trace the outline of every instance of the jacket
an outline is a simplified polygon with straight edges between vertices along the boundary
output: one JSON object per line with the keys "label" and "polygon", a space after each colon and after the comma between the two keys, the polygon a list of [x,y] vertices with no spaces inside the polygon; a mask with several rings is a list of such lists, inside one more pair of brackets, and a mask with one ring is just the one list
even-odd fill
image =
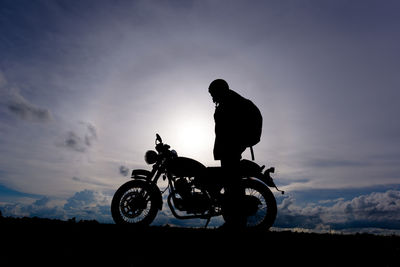
{"label": "jacket", "polygon": [[215,139],[213,152],[215,161],[228,158],[233,158],[240,159],[243,152],[246,148],[246,146],[240,143],[242,131],[243,131],[241,122],[244,115],[241,109],[244,102],[248,100],[232,90],[229,90],[223,102],[219,103],[216,107],[214,115],[215,127]]}

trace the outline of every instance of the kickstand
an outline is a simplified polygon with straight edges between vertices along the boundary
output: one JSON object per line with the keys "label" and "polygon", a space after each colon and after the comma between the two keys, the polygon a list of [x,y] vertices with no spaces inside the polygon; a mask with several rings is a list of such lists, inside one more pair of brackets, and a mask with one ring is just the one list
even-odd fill
{"label": "kickstand", "polygon": [[206,229],[210,221],[211,217],[210,215],[207,219],[206,223],[204,227]]}

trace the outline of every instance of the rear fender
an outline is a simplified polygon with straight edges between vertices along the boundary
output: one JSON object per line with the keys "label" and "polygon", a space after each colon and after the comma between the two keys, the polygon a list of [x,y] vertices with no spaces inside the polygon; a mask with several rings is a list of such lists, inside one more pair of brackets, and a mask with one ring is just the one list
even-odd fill
{"label": "rear fender", "polygon": [[266,166],[260,166],[256,163],[255,162],[244,159],[240,161],[240,171],[242,176],[245,177],[257,177],[263,174],[262,173],[262,172],[265,167]]}
{"label": "rear fender", "polygon": [[270,173],[266,173],[262,174],[262,172],[257,178],[264,182],[264,183],[270,187],[276,187],[276,186],[272,178],[269,174]]}
{"label": "rear fender", "polygon": [[254,181],[261,184],[266,187],[268,187],[268,186],[263,180],[258,177],[246,177],[242,178],[243,180],[244,181],[249,180]]}
{"label": "rear fender", "polygon": [[[256,180],[258,180],[264,184],[269,187],[273,187],[274,188],[282,194],[284,194],[284,191],[278,189],[278,188],[274,182],[273,179],[270,174],[275,169],[271,168],[262,173],[263,172],[256,172],[252,174],[254,175],[250,176],[256,178]],[[251,178],[250,178],[248,179],[253,179]],[[248,177],[250,177],[249,175]]]}
{"label": "rear fender", "polygon": [[264,182],[264,183],[270,187],[272,187],[276,189],[278,191],[282,193],[280,194],[284,194],[285,192],[279,189],[274,182],[273,179],[270,174],[272,171],[273,173],[275,169],[273,167],[268,169],[262,174],[257,177],[257,178]]}

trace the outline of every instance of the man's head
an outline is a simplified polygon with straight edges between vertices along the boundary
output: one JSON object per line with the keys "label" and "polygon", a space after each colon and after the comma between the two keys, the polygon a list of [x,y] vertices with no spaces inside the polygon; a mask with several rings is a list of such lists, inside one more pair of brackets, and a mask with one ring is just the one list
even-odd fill
{"label": "man's head", "polygon": [[221,103],[227,94],[227,93],[229,90],[229,86],[227,82],[225,80],[221,79],[215,79],[209,86],[209,92],[212,97],[214,103]]}

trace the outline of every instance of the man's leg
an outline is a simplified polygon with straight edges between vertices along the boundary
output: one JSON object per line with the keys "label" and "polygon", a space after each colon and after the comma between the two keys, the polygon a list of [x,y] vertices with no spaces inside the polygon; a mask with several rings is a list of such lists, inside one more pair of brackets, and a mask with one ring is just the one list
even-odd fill
{"label": "man's leg", "polygon": [[227,225],[232,227],[239,228],[245,227],[246,223],[246,219],[243,212],[243,201],[245,193],[241,181],[240,170],[239,166],[240,162],[240,157],[236,157],[234,158],[229,158],[221,160],[221,165],[223,169],[225,177],[224,176],[225,186],[224,185],[225,193],[225,197],[226,201],[225,206],[225,211],[228,218]]}

